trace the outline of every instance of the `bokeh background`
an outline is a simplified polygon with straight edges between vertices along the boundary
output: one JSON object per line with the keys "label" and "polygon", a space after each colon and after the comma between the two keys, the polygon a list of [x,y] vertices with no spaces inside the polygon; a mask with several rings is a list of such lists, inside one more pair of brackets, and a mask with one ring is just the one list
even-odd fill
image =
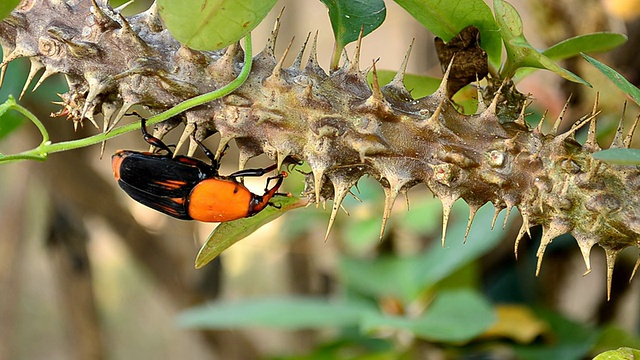
{"label": "bokeh background", "polygon": [[[489,232],[490,222],[476,221],[470,242],[500,236],[490,250],[459,269],[442,287],[457,283],[480,290],[493,305],[514,304],[523,309],[553,313],[536,318],[546,325],[537,328],[524,320],[521,327],[533,326],[532,336],[521,341],[507,335],[458,344],[412,339],[404,334],[383,333],[358,335],[338,329],[276,330],[269,327],[207,331],[182,328],[175,319],[180,312],[208,301],[307,295],[337,297],[349,290],[339,264],[342,257],[373,259],[384,254],[407,256],[423,252],[441,240],[441,205],[423,185],[409,191],[410,210],[402,199],[396,202],[383,241],[378,241],[384,198],[382,188],[369,178],[359,182],[361,203],[349,198],[344,204],[349,216],[341,212],[327,243],[323,239],[331,207],[299,209],[280,218],[224,252],[220,258],[199,271],[193,268],[194,257],[214,225],[174,220],[135,203],[119,190],[111,175],[110,156],[117,148],[142,149],[147,147],[137,132],[109,141],[102,159],[99,146],[51,155],[46,162],[20,162],[0,166],[0,359],[183,359],[328,358],[392,359],[412,355],[427,359],[562,358],[588,357],[599,350],[625,345],[638,347],[640,280],[627,283],[637,255],[636,250],[623,251],[617,262],[611,301],[606,301],[604,252],[595,247],[591,257],[593,271],[583,278],[584,266],[578,247],[569,235],[556,239],[547,251],[540,277],[535,277],[535,253],[541,232],[536,227],[522,243],[518,262],[513,257],[513,242],[521,221],[515,210],[500,233]],[[541,49],[575,35],[601,31],[619,31],[630,36],[625,47],[597,57],[617,69],[638,86],[640,82],[639,49],[639,1],[561,0],[513,0],[523,18],[527,40]],[[593,89],[570,83],[551,73],[539,71],[524,80],[517,88],[534,99],[529,120],[535,125],[545,108],[554,119],[569,96],[574,94],[563,127],[591,110],[596,91],[600,91],[599,141],[607,146],[619,122],[624,95],[580,58],[562,64],[595,85]],[[416,39],[407,72],[422,75],[441,76],[431,34],[392,1],[387,1],[387,18],[382,26],[364,40],[361,58],[364,65],[376,59],[378,69],[398,70],[410,42]],[[279,11],[285,7],[277,50],[278,55],[295,35],[294,48],[300,47],[307,33],[318,31],[319,59],[327,68],[334,42],[325,6],[317,0],[280,0],[266,20],[254,32],[254,49],[262,49]],[[66,90],[62,76],[53,76],[32,94],[29,90],[20,102],[43,120],[54,142],[91,135],[97,131],[90,124],[74,133],[71,122],[48,115],[60,109],[50,103]],[[15,115],[1,118],[0,152],[13,153],[35,146],[40,140],[36,129]],[[0,99],[20,93],[28,72],[28,60],[20,59],[9,64]],[[463,230],[468,218],[463,204],[457,204],[448,232]],[[552,352],[553,346],[584,342],[588,339],[589,350],[581,352]],[[286,181],[285,190],[297,194],[302,191],[303,177],[294,171]],[[405,311],[390,297],[369,299],[390,313]],[[233,146],[223,161],[221,173],[231,173],[238,167]],[[130,15],[147,9],[150,2],[138,0],[124,12]],[[249,167],[265,166],[270,161],[263,156],[250,160]],[[640,111],[632,103],[627,108],[627,125]],[[565,327],[578,338],[562,337],[556,325]],[[260,180],[247,183],[254,191],[261,192]],[[460,244],[462,239],[449,236],[449,244]],[[178,130],[165,141],[176,142]],[[206,142],[215,149],[216,136]],[[347,349],[342,352],[330,352],[330,347]]]}

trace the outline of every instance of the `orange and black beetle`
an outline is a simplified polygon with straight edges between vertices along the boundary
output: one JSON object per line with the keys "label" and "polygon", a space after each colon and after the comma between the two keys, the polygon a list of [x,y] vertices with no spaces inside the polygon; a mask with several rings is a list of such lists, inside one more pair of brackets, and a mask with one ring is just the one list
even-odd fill
{"label": "orange and black beetle", "polygon": [[[238,171],[228,176],[222,176],[218,174],[219,164],[212,152],[197,140],[197,143],[211,161],[211,165],[192,157],[176,155],[175,158],[170,148],[159,139],[152,136],[146,131],[145,119],[141,117],[144,140],[166,154],[119,150],[112,156],[113,174],[120,187],[133,199],[151,208],[176,218],[186,220],[197,220],[205,222],[224,222],[252,216],[264,209],[268,205],[272,205],[269,201],[277,192],[287,174],[283,172],[276,176],[268,178],[264,194],[260,196],[253,193],[236,179],[240,177],[253,176],[262,176],[276,168],[276,164],[263,169],[247,169]],[[275,185],[269,189],[269,182],[276,180]]]}

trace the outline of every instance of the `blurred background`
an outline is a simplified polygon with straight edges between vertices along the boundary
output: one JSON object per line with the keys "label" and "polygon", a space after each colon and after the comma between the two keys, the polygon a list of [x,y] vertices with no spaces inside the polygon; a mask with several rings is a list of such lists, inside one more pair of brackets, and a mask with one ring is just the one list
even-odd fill
{"label": "blurred background", "polygon": [[[525,236],[516,262],[512,246],[522,219],[514,210],[502,230],[505,213],[499,215],[494,231],[490,231],[494,208],[485,206],[478,215],[466,245],[462,244],[469,208],[461,202],[456,204],[448,229],[447,248],[440,248],[442,206],[423,185],[408,191],[409,210],[401,197],[396,203],[382,241],[378,240],[384,203],[383,189],[372,179],[361,179],[357,195],[363,202],[350,198],[343,204],[350,215],[341,212],[327,242],[323,242],[332,203],[326,209],[310,207],[292,211],[225,251],[221,257],[201,270],[194,269],[195,254],[215,225],[175,220],[133,202],[117,186],[111,174],[110,156],[117,148],[147,149],[137,131],[108,142],[102,159],[99,146],[50,155],[46,162],[21,162],[0,166],[0,359],[245,359],[268,358],[293,359],[386,359],[409,358],[444,359],[581,359],[618,346],[638,347],[640,280],[628,282],[638,251],[629,248],[618,257],[610,302],[606,300],[604,251],[595,247],[591,257],[593,271],[586,276],[579,248],[569,234],[556,239],[547,250],[539,278],[535,276],[535,254],[540,238],[540,229],[532,228],[532,240]],[[273,326],[194,329],[176,320],[180,313],[209,301],[312,296],[359,299],[389,315],[410,314],[447,289],[463,289],[475,292],[493,309],[502,328],[495,327],[479,336],[457,341],[392,331],[359,332],[355,327],[328,327],[286,331]],[[639,86],[640,80],[637,51],[640,39],[639,1],[593,0],[513,0],[523,19],[527,38],[535,46],[542,49],[569,37],[597,31],[615,31],[627,34],[630,42],[612,53],[597,56]],[[600,90],[599,142],[607,147],[619,122],[625,96],[582,59],[570,59],[562,64],[594,85],[593,89],[568,82],[553,73],[538,71],[518,85],[519,90],[534,97],[528,120],[535,125],[545,110],[555,119],[571,93],[571,106],[562,125],[566,128],[592,108],[596,92]],[[361,58],[362,65],[379,58],[377,69],[397,70],[412,39],[416,40],[407,69],[410,74],[442,76],[433,45],[433,36],[393,1],[387,1],[387,18],[382,26],[364,39]],[[280,54],[294,35],[294,48],[300,47],[307,33],[318,30],[319,61],[327,69],[333,46],[333,37],[326,9],[320,1],[281,0],[254,33],[254,49],[262,49],[280,8],[285,7],[276,54]],[[32,94],[29,90],[20,102],[43,120],[54,142],[88,136],[97,132],[90,124],[74,133],[71,122],[48,115],[60,109],[50,103],[67,90],[62,76],[53,76]],[[395,272],[389,261],[436,259],[448,270],[435,280],[425,283],[416,301],[410,303],[382,285],[411,283],[412,275]],[[38,131],[14,113],[0,119],[0,152],[15,153],[39,144]],[[19,95],[28,72],[28,60],[20,59],[9,64],[0,99]],[[303,177],[295,171],[285,180],[285,190],[298,195],[303,189]],[[222,175],[238,169],[233,147],[222,161]],[[130,15],[147,9],[150,2],[138,0],[124,12]],[[248,168],[270,164],[264,155],[250,161]],[[627,124],[639,113],[638,107],[629,104]],[[247,183],[256,192],[262,191],[263,179]],[[180,130],[168,135],[166,143],[176,143]],[[216,135],[206,142],[214,149],[217,143]]]}

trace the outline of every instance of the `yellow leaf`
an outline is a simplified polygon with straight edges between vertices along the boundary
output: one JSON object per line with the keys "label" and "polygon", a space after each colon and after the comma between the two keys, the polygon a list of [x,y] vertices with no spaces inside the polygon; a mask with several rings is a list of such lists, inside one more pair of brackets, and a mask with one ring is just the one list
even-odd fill
{"label": "yellow leaf", "polygon": [[511,339],[519,343],[524,344],[530,343],[537,337],[544,334],[549,331],[549,327],[547,323],[537,317],[528,307],[519,305],[500,305],[495,308],[499,320],[495,324],[482,334],[481,338],[494,338],[498,337]]}

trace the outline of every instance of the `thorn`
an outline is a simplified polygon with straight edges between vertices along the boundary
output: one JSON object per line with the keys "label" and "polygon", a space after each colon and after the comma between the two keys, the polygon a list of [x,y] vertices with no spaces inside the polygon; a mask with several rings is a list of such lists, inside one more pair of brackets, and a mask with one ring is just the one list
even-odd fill
{"label": "thorn", "polygon": [[302,69],[302,60],[304,53],[305,50],[311,34],[311,32],[309,32],[302,46],[292,64],[292,67],[300,69]]}
{"label": "thorn", "polygon": [[497,110],[497,105],[502,92],[503,87],[506,85],[507,80],[505,79],[501,84],[494,96],[487,110],[490,114],[496,114]]}
{"label": "thorn", "polygon": [[526,109],[531,103],[530,101],[528,104],[525,102],[522,107],[521,111],[518,117],[515,121],[515,123],[516,123],[523,126],[528,128],[527,125],[525,117],[526,117]]}
{"label": "thorn", "polygon": [[96,129],[100,129],[95,120],[93,116],[94,110],[92,110],[90,114],[86,114],[90,107],[95,108],[97,96],[105,90],[106,86],[98,79],[91,78],[87,80],[89,84],[89,91],[86,98],[79,120],[81,120],[86,117],[96,128]]}
{"label": "thorn", "polygon": [[548,109],[546,109],[543,114],[541,119],[538,124],[534,130],[535,133],[542,134],[542,128],[545,120],[548,113]]}
{"label": "thorn", "polygon": [[359,71],[359,66],[361,47],[364,29],[364,24],[362,24],[358,37],[356,45],[354,52],[354,59],[352,63],[350,64],[348,68],[348,72],[354,73],[358,73]]}
{"label": "thorn", "polygon": [[517,236],[515,241],[514,250],[515,259],[517,260],[518,258],[518,250],[520,241],[529,230],[529,226],[528,222],[525,222],[523,218],[523,222],[520,228]]}
{"label": "thorn", "polygon": [[537,259],[536,274],[535,272],[536,277],[539,276],[540,271],[542,262],[544,257],[544,253],[546,249],[546,247],[550,244],[553,239],[550,234],[551,233],[550,229],[546,228],[543,228],[543,232],[540,244],[536,254]]}
{"label": "thorn", "polygon": [[[193,138],[195,137],[190,137],[189,147],[187,151],[187,156],[192,157],[193,157],[196,151],[199,147],[198,142]],[[175,157],[175,152],[174,155]]]}
{"label": "thorn", "polygon": [[373,80],[372,83],[372,98],[377,100],[384,101],[384,97],[381,90],[377,73],[376,65],[376,61],[374,59],[372,67]]}
{"label": "thorn", "polygon": [[105,140],[101,142],[100,152],[100,156],[99,159],[102,160],[106,146],[106,140]]}
{"label": "thorn", "polygon": [[280,78],[281,74],[281,71],[283,63],[289,52],[295,38],[296,37],[293,37],[288,45],[279,61],[277,63],[275,67],[273,68],[271,76],[276,78]]}
{"label": "thorn", "polygon": [[610,146],[610,148],[622,148],[624,147],[624,143],[623,126],[625,114],[626,113],[627,101],[624,101],[623,106],[623,108],[620,120],[613,140]]}
{"label": "thorn", "polygon": [[0,86],[2,83],[6,72],[7,66],[10,62],[18,58],[22,57],[27,56],[26,52],[17,48],[15,48],[9,53],[5,52],[3,48],[3,60],[0,64]]}
{"label": "thorn", "polygon": [[408,195],[408,189],[403,187],[404,188],[400,189],[400,193],[402,193],[405,199],[406,209],[406,211],[410,211],[410,201]]}
{"label": "thorn", "polygon": [[623,142],[624,147],[626,148],[630,148],[632,140],[634,134],[639,121],[640,121],[640,113],[635,119],[633,123]]}
{"label": "thorn", "polygon": [[494,211],[494,215],[492,221],[490,229],[493,230],[495,226],[496,221],[499,214],[502,210],[502,208],[497,207],[496,208],[494,204],[495,209]]}
{"label": "thorn", "polygon": [[96,0],[91,0],[92,6],[90,9],[91,13],[93,14],[97,24],[101,27],[102,30],[112,29],[119,28],[121,24],[119,24],[109,16],[108,16],[97,2]]}
{"label": "thorn", "polygon": [[139,47],[143,49],[145,53],[149,53],[149,45],[145,41],[140,38],[139,34],[134,31],[126,19],[122,14],[118,13],[117,15],[119,18],[122,25],[121,31],[123,35],[129,35],[129,39],[132,39]]}
{"label": "thorn", "polygon": [[584,144],[583,147],[591,151],[596,151],[601,149],[597,142],[596,135],[596,124],[597,120],[595,116],[597,114],[597,110],[599,102],[599,92],[597,92],[595,97],[593,109],[591,114],[594,116],[590,122],[587,139]]}
{"label": "thorn", "polygon": [[277,38],[279,32],[281,21],[280,21],[283,14],[285,8],[283,7],[280,12],[276,19],[273,30],[271,32],[264,50],[266,54],[275,59],[275,50]]}
{"label": "thorn", "polygon": [[614,271],[615,261],[617,256],[621,250],[614,250],[605,248],[606,259],[607,269],[607,301],[609,301],[611,292],[613,272]]}
{"label": "thorn", "polygon": [[634,266],[632,273],[630,277],[629,282],[631,282],[634,276],[640,265],[640,256],[639,256]]}
{"label": "thorn", "polygon": [[447,227],[450,216],[451,210],[453,205],[457,199],[453,198],[449,198],[445,199],[441,199],[442,207],[443,205],[442,227],[442,235],[441,242],[442,248],[445,248],[445,244]]}
{"label": "thorn", "polygon": [[349,184],[339,183],[334,182],[334,194],[333,205],[331,214],[325,235],[324,241],[327,242],[329,234],[331,230],[337,215],[338,210],[342,207],[342,203],[345,197],[349,192],[350,187]]}
{"label": "thorn", "polygon": [[579,241],[579,245],[583,258],[583,260],[585,264],[586,270],[583,276],[585,276],[591,272],[590,255],[590,254],[592,247],[596,242],[597,241],[591,241],[590,244],[586,244],[586,242]]}
{"label": "thorn", "polygon": [[290,152],[285,153],[280,151],[277,151],[276,155],[277,159],[276,164],[277,162],[277,169],[281,169],[284,161],[290,154]]}
{"label": "thorn", "polygon": [[[224,154],[227,148],[229,143],[233,138],[232,136],[225,136],[221,134],[221,137],[215,155],[215,159],[220,160]],[[279,170],[280,166],[278,166]]]}
{"label": "thorn", "polygon": [[443,98],[447,98],[447,85],[451,70],[455,59],[455,55],[454,55],[451,60],[443,76],[441,83],[440,83],[438,88],[434,94],[432,94]]}
{"label": "thorn", "polygon": [[342,61],[343,62],[342,69],[344,70],[349,68],[350,62],[346,49],[344,49],[341,55]]}
{"label": "thorn", "polygon": [[229,45],[226,49],[223,55],[216,61],[210,64],[207,69],[210,73],[214,74],[219,74],[221,73],[231,77],[235,78],[237,74],[236,73],[234,64],[234,60],[238,53],[242,50],[238,42],[236,42]]}
{"label": "thorn", "polygon": [[148,9],[141,14],[143,15],[142,20],[148,25],[149,29],[153,32],[161,32],[163,29],[163,24],[158,12],[157,1],[154,1]]}
{"label": "thorn", "polygon": [[506,208],[505,218],[504,219],[502,227],[502,230],[505,230],[511,210],[513,206],[512,205],[508,205]]}
{"label": "thorn", "polygon": [[441,97],[437,107],[433,113],[425,123],[426,124],[434,123],[435,124],[439,123],[439,116],[440,114],[445,101],[446,97]]}
{"label": "thorn", "polygon": [[595,113],[597,114],[590,114],[582,117],[571,126],[571,128],[564,133],[557,137],[559,138],[559,139],[563,141],[570,136],[573,137],[576,132],[581,128],[588,123],[589,123],[598,116],[600,112]]}
{"label": "thorn", "polygon": [[6,63],[2,62],[1,64],[0,62],[0,87],[2,86],[4,78],[6,74],[7,68]]}
{"label": "thorn", "polygon": [[323,183],[324,169],[313,169],[314,183],[315,196],[316,208],[317,209],[321,200],[320,195],[321,190]]}
{"label": "thorn", "polygon": [[546,248],[555,238],[571,230],[571,228],[561,219],[557,219],[552,220],[551,224],[543,226],[543,231],[541,241],[538,249],[536,255],[538,259],[537,263],[536,272],[536,276],[538,276],[540,271],[542,262]]}
{"label": "thorn", "polygon": [[558,132],[560,125],[569,106],[569,104],[572,98],[572,94],[570,94],[561,111],[555,122],[551,131],[551,134],[555,136]]}
{"label": "thorn", "polygon": [[478,103],[476,113],[477,114],[483,113],[487,108],[487,106],[484,100],[480,84],[480,81],[477,74],[476,75],[476,85],[477,99]]}
{"label": "thorn", "polygon": [[403,187],[397,180],[393,182],[389,181],[391,187],[383,187],[385,195],[385,202],[382,221],[381,228],[379,236],[379,240],[382,241],[388,218],[389,219],[391,212],[399,191],[398,187]]}
{"label": "thorn", "polygon": [[[185,126],[185,127],[178,142],[177,142],[176,146],[174,150],[174,156],[175,156],[186,141],[188,139],[192,136],[196,129],[195,123],[191,122],[188,122]],[[193,155],[193,153],[191,153],[191,144],[188,152],[190,152],[189,156]],[[195,152],[195,147],[193,151]]]}
{"label": "thorn", "polygon": [[107,132],[112,117],[117,109],[117,105],[115,103],[111,102],[104,102],[102,103],[103,125],[103,132]]}
{"label": "thorn", "polygon": [[45,67],[38,59],[34,58],[29,58],[30,62],[30,66],[29,73],[26,80],[22,90],[19,96],[19,100],[21,100],[29,86],[39,71]]}
{"label": "thorn", "polygon": [[[362,201],[356,194],[351,191],[349,191],[349,194],[356,200],[361,203],[362,203]],[[354,185],[357,186],[357,185],[358,184]]]}
{"label": "thorn", "polygon": [[389,85],[404,89],[406,89],[404,82],[404,79],[408,62],[415,40],[415,37],[411,42],[403,60],[400,68],[392,80]]}
{"label": "thorn", "polygon": [[318,63],[317,52],[317,45],[318,31],[316,31],[311,48],[310,54],[305,67],[306,72],[315,74],[319,76],[326,76],[326,73]]}
{"label": "thorn", "polygon": [[464,244],[466,244],[472,223],[479,208],[480,207],[469,205],[470,209],[467,226],[465,232],[463,243]]}
{"label": "thorn", "polygon": [[[41,76],[32,89],[32,92],[35,92],[44,81],[52,75],[56,74],[56,71],[52,70],[49,69],[45,67],[45,69]],[[0,86],[1,84],[1,79],[0,81]]]}
{"label": "thorn", "polygon": [[134,104],[130,102],[125,101],[117,114],[113,120],[112,124],[110,126],[106,132],[110,132],[119,122],[125,115],[128,111]]}

